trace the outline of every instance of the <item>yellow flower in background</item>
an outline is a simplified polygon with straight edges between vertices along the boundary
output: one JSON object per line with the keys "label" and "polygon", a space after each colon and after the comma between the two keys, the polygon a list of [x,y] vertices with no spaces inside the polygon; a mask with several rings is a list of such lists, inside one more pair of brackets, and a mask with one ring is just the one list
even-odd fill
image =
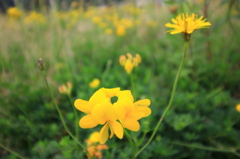
{"label": "yellow flower in background", "polygon": [[87,145],[87,150],[89,154],[88,159],[89,157],[89,159],[93,157],[98,159],[102,159],[102,153],[101,151],[105,149],[108,149],[108,146],[107,145],[103,145],[99,144],[99,136],[100,136],[99,132],[95,132],[97,131],[93,132],[87,140],[86,139]]}
{"label": "yellow flower in background", "polygon": [[[150,105],[150,101],[147,99],[140,100],[135,103],[133,97],[130,90],[121,91],[120,88],[110,88],[112,89],[105,88],[101,88],[92,95],[88,102],[82,99],[78,99],[74,102],[74,106],[79,110],[85,113],[86,115],[80,119],[79,124],[80,128],[92,128],[98,125],[103,125],[100,131],[99,136],[99,143],[103,144],[110,138],[112,138],[115,134],[119,139],[123,139],[123,132],[124,134],[123,127],[133,131],[137,131],[141,128],[138,120],[151,114],[151,110],[148,106]],[[117,102],[112,103],[111,98],[116,97],[118,98]],[[97,135],[93,135],[92,139],[97,141]],[[110,130],[110,135],[109,133]]]}
{"label": "yellow flower in background", "polygon": [[119,25],[118,27],[117,25],[116,31],[116,35],[119,36],[123,36],[127,33],[126,32],[125,26],[121,25]]}
{"label": "yellow flower in background", "polygon": [[105,34],[110,35],[111,35],[113,31],[111,30],[113,29],[108,28],[104,30]]}
{"label": "yellow flower in background", "polygon": [[17,19],[18,18],[22,15],[22,11],[20,10],[16,7],[12,7],[7,10],[7,15],[11,18]]}
{"label": "yellow flower in background", "polygon": [[133,56],[129,53],[125,54],[127,55],[121,55],[119,59],[120,65],[124,66],[124,68],[128,74],[131,73],[131,72],[133,68],[138,66],[141,61],[141,56],[138,54],[135,55],[135,57],[131,57]]}
{"label": "yellow flower in background", "polygon": [[236,105],[236,109],[239,113],[240,111],[240,104]]}
{"label": "yellow flower in background", "polygon": [[65,86],[64,84],[58,87],[59,93],[63,94],[67,94],[70,95],[72,90],[72,83],[71,82],[67,82]]}
{"label": "yellow flower in background", "polygon": [[30,11],[32,12],[24,19],[25,24],[33,24],[37,23],[41,24],[45,23],[45,17],[40,13],[34,11]]}
{"label": "yellow flower in background", "polygon": [[79,3],[76,1],[72,1],[71,6],[72,9],[75,9],[79,7]]}
{"label": "yellow flower in background", "polygon": [[92,79],[94,80],[90,82],[89,85],[91,88],[95,88],[99,86],[100,84],[100,80],[96,78],[94,79]]}
{"label": "yellow flower in background", "polygon": [[188,13],[185,14],[183,13],[176,17],[176,19],[172,19],[172,22],[175,24],[167,23],[165,26],[167,27],[174,28],[174,30],[167,31],[171,34],[183,33],[190,34],[195,30],[202,28],[208,28],[211,24],[209,22],[205,22],[206,20],[207,19],[202,20],[203,18],[203,16],[202,15],[199,19],[197,15],[192,13],[191,15],[188,15]]}
{"label": "yellow flower in background", "polygon": [[92,19],[93,24],[94,23],[98,23],[102,21],[101,17],[97,16],[94,16]]}

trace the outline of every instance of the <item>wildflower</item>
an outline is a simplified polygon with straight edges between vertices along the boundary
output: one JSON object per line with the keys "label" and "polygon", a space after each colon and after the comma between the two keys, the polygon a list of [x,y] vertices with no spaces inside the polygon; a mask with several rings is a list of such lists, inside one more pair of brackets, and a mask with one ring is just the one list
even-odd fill
{"label": "wildflower", "polygon": [[101,22],[102,21],[101,17],[97,16],[95,16],[92,18],[92,22],[96,24],[97,23]]}
{"label": "wildflower", "polygon": [[240,104],[236,105],[236,109],[239,113],[240,111]]}
{"label": "wildflower", "polygon": [[[148,99],[140,100],[135,103],[132,95],[131,91],[127,90],[123,91],[120,91],[120,88],[115,88],[109,89],[105,88],[101,88],[93,94],[91,98],[87,101],[81,99],[77,99],[74,103],[75,107],[86,114],[83,118],[80,119],[79,124],[80,128],[91,128],[95,127],[100,124],[104,126],[100,129],[99,138],[99,143],[103,144],[110,138],[112,138],[115,134],[119,139],[123,139],[123,127],[133,131],[138,131],[140,127],[138,120],[151,114],[151,110],[147,107],[150,105],[150,101]],[[114,97],[118,97],[117,102],[113,103],[110,101]],[[110,130],[110,135],[109,133]]]}
{"label": "wildflower", "polygon": [[107,29],[106,28],[104,32],[106,33],[104,34],[111,35],[112,33],[112,29],[108,28]]}
{"label": "wildflower", "polygon": [[94,79],[92,79],[94,80],[90,82],[89,85],[91,88],[95,88],[99,86],[100,82],[100,80],[96,78]]}
{"label": "wildflower", "polygon": [[131,57],[133,56],[129,53],[127,53],[125,57],[125,55],[121,55],[119,59],[120,65],[124,66],[125,69],[128,74],[131,73],[131,72],[133,68],[138,66],[138,65],[141,61],[141,56],[138,54],[135,55],[135,57]]}
{"label": "wildflower", "polygon": [[12,7],[8,9],[7,12],[8,16],[11,18],[15,19],[19,18],[22,14],[22,11],[20,10],[16,7]]}
{"label": "wildflower", "polygon": [[116,34],[116,35],[120,36],[124,36],[126,33],[126,31],[125,26],[121,25],[119,25],[118,27],[117,25]]}
{"label": "wildflower", "polygon": [[25,23],[28,24],[32,24],[36,23],[43,24],[45,21],[45,17],[40,13],[38,13],[34,11],[33,11],[28,15],[30,16],[27,16],[24,20]]}
{"label": "wildflower", "polygon": [[61,94],[65,94],[70,95],[72,90],[72,83],[71,82],[67,82],[65,86],[64,84],[58,87],[58,89]]}
{"label": "wildflower", "polygon": [[206,20],[207,19],[202,20],[203,18],[203,16],[202,15],[199,19],[197,15],[192,13],[191,15],[185,14],[183,13],[176,17],[176,19],[172,19],[172,22],[175,24],[167,23],[165,26],[167,27],[174,28],[174,30],[167,31],[171,34],[183,33],[182,34],[185,41],[189,41],[192,33],[194,32],[192,31],[203,28],[208,28],[211,24],[209,22],[205,22]]}
{"label": "wildflower", "polygon": [[99,144],[99,136],[100,136],[99,132],[95,132],[97,131],[93,132],[87,140],[86,139],[87,145],[87,150],[89,154],[88,158],[92,158],[92,157],[100,159],[102,158],[102,155],[101,150],[108,149],[108,146],[107,145],[103,145]]}

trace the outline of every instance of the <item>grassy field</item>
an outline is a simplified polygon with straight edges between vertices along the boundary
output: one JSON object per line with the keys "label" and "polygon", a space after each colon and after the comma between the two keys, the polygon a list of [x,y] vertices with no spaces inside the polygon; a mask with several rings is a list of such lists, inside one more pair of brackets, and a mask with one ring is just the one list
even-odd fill
{"label": "grassy field", "polygon": [[[171,159],[198,159],[202,158],[213,159],[235,159],[240,158],[240,39],[239,2],[235,0],[227,1],[218,0],[207,4],[201,1],[192,2],[186,1],[167,3],[161,6],[151,2],[142,6],[130,3],[103,7],[96,7],[92,6],[84,10],[78,3],[73,3],[69,11],[43,10],[25,12],[18,7],[9,9],[6,14],[0,14],[0,158],[7,159],[23,158],[38,159],[62,159],[87,158],[85,151],[79,145],[83,145],[94,158],[113,159],[132,158],[132,150],[125,131],[123,139],[119,139],[115,136],[107,141],[104,146],[97,150],[98,142],[90,146],[86,140],[91,140],[90,134],[101,129],[102,125],[89,129],[80,128],[77,123],[85,114],[74,107],[74,100],[79,99],[87,100],[100,88],[114,88],[119,87],[123,90],[131,90],[135,101],[142,99],[149,99],[151,112],[149,116],[139,120],[141,127],[139,131],[128,131],[137,153],[148,142],[155,129],[156,134],[148,146],[141,152],[137,158],[144,159],[166,158]],[[170,29],[164,25],[181,13],[192,13],[205,16],[212,25],[208,28],[201,29],[194,31],[172,103],[160,126],[156,129],[156,125],[163,114],[170,100],[174,81],[181,61],[184,48],[184,42],[180,34],[170,34],[165,32]],[[141,63],[128,74],[119,62],[120,56],[128,53],[141,55]],[[44,62],[46,77],[49,87],[47,87],[38,62],[41,57]],[[53,100],[49,93],[51,89]],[[64,119],[66,125],[62,124]],[[93,146],[93,150],[89,149]]]}

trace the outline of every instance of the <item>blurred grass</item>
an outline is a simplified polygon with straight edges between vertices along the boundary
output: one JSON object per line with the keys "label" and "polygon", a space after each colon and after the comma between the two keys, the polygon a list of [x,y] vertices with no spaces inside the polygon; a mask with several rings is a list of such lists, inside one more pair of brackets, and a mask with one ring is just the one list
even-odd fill
{"label": "blurred grass", "polygon": [[[100,87],[130,89],[130,80],[128,76],[120,65],[118,59],[120,55],[128,53],[139,53],[143,59],[141,64],[134,71],[134,77],[136,93],[135,99],[148,98],[152,101],[151,108],[153,114],[141,121],[141,132],[131,134],[140,140],[145,131],[147,139],[167,104],[175,75],[182,55],[183,43],[180,34],[172,35],[165,33],[166,29],[164,25],[177,15],[184,12],[203,14],[203,2],[194,3],[187,1],[178,1],[160,6],[150,3],[144,6],[138,7],[132,4],[125,4],[108,7],[91,7],[84,11],[80,8],[70,10],[66,12],[53,10],[46,12],[22,12],[18,18],[14,18],[10,15],[0,14],[0,68],[1,72],[0,77],[0,142],[22,154],[30,158],[78,158],[83,155],[72,140],[67,137],[65,132],[51,101],[37,67],[37,61],[40,57],[46,62],[47,72],[47,78],[69,127],[74,130],[74,119],[72,108],[66,97],[58,93],[58,86],[69,81],[73,83],[73,90],[72,95],[74,99],[80,98],[87,100],[95,90],[89,87],[89,82],[98,77],[101,81]],[[195,143],[216,148],[240,151],[240,115],[235,108],[236,104],[240,103],[240,52],[239,44],[240,38],[238,29],[240,24],[239,19],[240,12],[238,7],[230,7],[230,1],[225,3],[221,0],[208,3],[208,20],[212,25],[209,29],[209,35],[205,36],[207,28],[194,32],[190,50],[179,83],[171,111],[169,112],[154,141],[142,154],[139,158],[189,158],[238,158],[235,154],[201,150],[171,144],[175,141],[183,143]],[[127,139],[119,140],[115,138],[108,141],[109,150],[104,152],[105,158],[128,158],[131,153],[127,146]],[[80,129],[80,141],[83,142],[93,130]],[[0,157],[13,159],[14,156],[0,148]],[[122,35],[117,35],[116,31],[119,26],[125,26],[126,33]],[[209,41],[213,61],[209,61],[207,53],[207,45]],[[107,27],[113,32],[109,35],[104,32]],[[99,22],[95,21],[100,18]]]}

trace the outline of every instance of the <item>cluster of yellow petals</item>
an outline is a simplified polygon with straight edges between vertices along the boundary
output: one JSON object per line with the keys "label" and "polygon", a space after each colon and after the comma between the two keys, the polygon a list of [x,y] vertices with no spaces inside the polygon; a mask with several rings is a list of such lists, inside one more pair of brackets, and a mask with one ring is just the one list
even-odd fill
{"label": "cluster of yellow petals", "polygon": [[173,34],[182,33],[191,34],[194,30],[202,28],[207,28],[211,25],[209,22],[205,22],[206,20],[205,18],[203,21],[203,17],[202,15],[199,19],[198,16],[198,15],[192,13],[191,15],[188,15],[188,13],[184,14],[184,12],[176,17],[176,19],[172,19],[172,22],[175,24],[167,23],[165,26],[167,27],[174,28],[174,30],[167,31],[171,33],[169,34]]}
{"label": "cluster of yellow petals", "polygon": [[134,55],[136,56],[134,57],[129,53],[125,54],[127,55],[121,55],[119,59],[120,65],[122,65],[125,69],[128,74],[131,73],[131,72],[133,68],[138,66],[141,61],[141,56],[138,54]]}
{"label": "cluster of yellow petals", "polygon": [[87,150],[89,154],[88,158],[90,158],[88,159],[95,157],[93,158],[102,159],[102,153],[101,151],[105,149],[108,149],[108,146],[104,144],[104,145],[99,144],[99,134],[100,136],[99,132],[94,132],[90,135],[89,139],[86,140],[87,144]]}
{"label": "cluster of yellow petals", "polygon": [[72,90],[72,83],[71,82],[67,82],[66,85],[64,84],[58,87],[58,89],[59,93],[63,94],[67,94],[70,95]]}
{"label": "cluster of yellow petals", "polygon": [[[74,102],[74,106],[79,110],[85,113],[86,115],[80,119],[79,124],[80,128],[92,128],[98,125],[103,125],[100,131],[99,140],[100,143],[103,144],[107,141],[109,137],[112,138],[115,134],[119,139],[123,139],[124,130],[122,129],[126,128],[133,131],[137,131],[141,128],[138,120],[151,114],[151,110],[148,106],[150,105],[150,99],[144,99],[134,102],[134,100],[130,90],[125,90],[121,91],[120,88],[114,88],[110,89],[106,88],[101,88],[94,93],[89,100],[89,101],[78,99]],[[118,100],[116,102],[112,103],[110,99],[117,96]],[[110,135],[109,133],[110,130]]]}

